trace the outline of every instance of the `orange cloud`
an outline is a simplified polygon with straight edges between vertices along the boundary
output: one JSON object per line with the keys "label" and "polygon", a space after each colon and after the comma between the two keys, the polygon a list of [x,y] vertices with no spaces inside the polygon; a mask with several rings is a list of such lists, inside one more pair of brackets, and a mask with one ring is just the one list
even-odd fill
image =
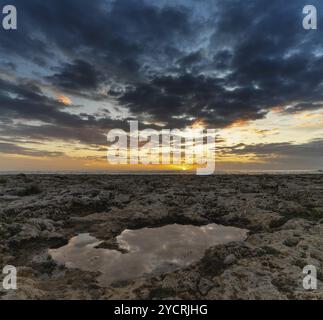
{"label": "orange cloud", "polygon": [[196,119],[190,127],[193,129],[202,129],[206,127],[205,121],[202,119],[197,119],[197,121]]}
{"label": "orange cloud", "polygon": [[321,127],[323,124],[323,120],[316,122],[308,122],[302,123],[293,127],[297,128],[304,128],[317,127]]}
{"label": "orange cloud", "polygon": [[62,95],[60,95],[57,97],[57,101],[65,105],[66,106],[68,106],[72,104],[72,103],[71,99],[66,96]]}
{"label": "orange cloud", "polygon": [[277,129],[262,129],[264,130],[258,129],[252,129],[251,131],[256,134],[264,136],[271,135],[275,135],[279,133],[279,130]]}
{"label": "orange cloud", "polygon": [[228,126],[226,127],[229,128],[244,127],[249,125],[250,124],[250,120],[240,119],[238,119]]}
{"label": "orange cloud", "polygon": [[284,111],[284,107],[280,106],[276,106],[276,107],[271,108],[271,112],[276,113],[280,113]]}
{"label": "orange cloud", "polygon": [[297,114],[293,116],[297,119],[311,119],[318,118],[322,117],[322,113],[297,113]]}

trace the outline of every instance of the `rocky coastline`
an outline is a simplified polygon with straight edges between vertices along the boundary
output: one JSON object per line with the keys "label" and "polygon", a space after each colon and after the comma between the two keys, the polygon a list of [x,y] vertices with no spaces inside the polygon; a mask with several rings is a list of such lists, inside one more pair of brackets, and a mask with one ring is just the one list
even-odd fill
{"label": "rocky coastline", "polygon": [[[210,299],[323,299],[323,175],[219,175],[204,177],[185,175],[146,176],[100,175],[22,175],[0,176],[0,267],[10,264],[18,267],[18,290],[8,292],[0,287],[0,299]],[[100,248],[116,248],[116,237],[125,229],[137,229],[145,227],[158,227],[174,224],[201,226],[212,223],[249,229],[248,240],[211,247],[200,261],[186,268],[148,279],[141,279],[113,283],[106,287],[100,286],[97,280],[98,274],[65,267],[54,262],[48,254],[48,250],[66,245],[73,236],[82,233],[88,233],[101,240]],[[315,265],[318,270],[318,290],[307,291],[302,287],[303,269],[306,265]]]}

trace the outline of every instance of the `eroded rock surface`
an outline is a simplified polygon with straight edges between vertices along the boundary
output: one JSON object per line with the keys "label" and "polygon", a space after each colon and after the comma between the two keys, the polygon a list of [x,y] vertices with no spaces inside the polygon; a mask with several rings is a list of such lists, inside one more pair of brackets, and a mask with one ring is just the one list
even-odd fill
{"label": "eroded rock surface", "polygon": [[[0,187],[0,267],[9,264],[18,266],[18,291],[6,292],[0,288],[0,299],[159,299],[323,299],[323,175],[220,175],[207,177],[187,176],[73,176],[61,176],[57,175],[39,176],[19,175],[2,177]],[[111,248],[115,247],[115,237],[126,229],[137,229],[145,227],[157,227],[176,223],[181,224],[204,225],[213,223],[249,229],[250,235],[246,241],[213,247],[206,252],[202,260],[184,269],[150,279],[142,279],[134,281],[116,282],[107,287],[101,287],[97,281],[98,273],[70,270],[56,264],[48,255],[48,249],[62,247],[72,237],[80,233],[89,233],[102,241],[102,247]],[[303,290],[303,267],[310,264],[318,268],[318,289],[314,291]]]}

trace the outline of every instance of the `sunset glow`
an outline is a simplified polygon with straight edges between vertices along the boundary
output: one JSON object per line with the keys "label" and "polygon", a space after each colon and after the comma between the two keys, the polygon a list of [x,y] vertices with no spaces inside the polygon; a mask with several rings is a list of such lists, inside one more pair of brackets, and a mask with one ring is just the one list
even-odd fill
{"label": "sunset glow", "polygon": [[[21,22],[23,27],[12,33],[0,31],[0,53],[0,163],[2,171],[18,170],[143,170],[144,166],[112,167],[106,161],[107,146],[106,135],[110,130],[127,128],[129,120],[139,120],[140,129],[215,129],[217,134],[216,147],[217,170],[241,169],[284,170],[289,168],[315,170],[321,169],[323,161],[322,147],[323,125],[323,101],[320,70],[322,53],[320,31],[308,32],[298,27],[297,17],[273,23],[272,17],[276,14],[276,7],[268,5],[268,10],[259,18],[258,24],[266,27],[267,36],[253,24],[232,29],[233,24],[223,18],[229,16],[230,7],[217,0],[211,7],[208,1],[201,3],[163,0],[158,2],[141,1],[137,4],[113,0],[109,5],[68,3],[68,12],[78,12],[78,17],[73,20],[73,36],[54,6],[20,4],[25,17]],[[238,5],[235,15],[237,24],[250,20],[246,11]],[[39,11],[52,18],[45,22],[34,13]],[[160,165],[157,170],[174,170],[167,165]],[[137,19],[129,19],[134,9],[139,15]],[[27,46],[22,50],[17,43],[23,43]],[[151,12],[154,18],[148,18],[145,12]],[[180,171],[187,169],[181,166],[175,169]],[[39,50],[38,42],[45,50]],[[104,21],[104,27],[98,21]]]}

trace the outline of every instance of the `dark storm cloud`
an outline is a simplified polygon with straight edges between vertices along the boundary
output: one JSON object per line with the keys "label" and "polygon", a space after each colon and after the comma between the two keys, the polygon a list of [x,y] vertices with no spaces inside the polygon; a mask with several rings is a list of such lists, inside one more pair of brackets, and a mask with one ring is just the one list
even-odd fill
{"label": "dark storm cloud", "polygon": [[251,89],[246,87],[237,89],[233,92],[224,88],[225,84],[225,79],[207,77],[202,75],[196,76],[189,74],[184,74],[186,75],[173,77],[172,76],[156,78],[148,84],[142,84],[137,86],[134,90],[130,90],[120,97],[120,101],[130,108],[133,112],[138,114],[148,112],[156,119],[167,123],[175,127],[181,122],[182,126],[189,124],[192,118],[200,118],[205,120],[210,126],[221,127],[228,125],[238,119],[243,119],[248,120],[260,118],[264,115],[256,102]]}
{"label": "dark storm cloud", "polygon": [[[259,159],[265,160],[271,166],[268,168],[273,168],[302,169],[306,168],[311,169],[322,169],[323,157],[323,139],[317,139],[306,143],[301,144],[283,143],[278,143],[260,144],[248,145],[240,144],[236,146],[221,150],[225,153],[232,154],[240,156],[254,154]],[[255,162],[257,162],[257,158],[254,158]]]}
{"label": "dark storm cloud", "polygon": [[320,102],[314,103],[310,102],[304,103],[306,102],[300,102],[288,107],[282,111],[287,114],[291,113],[293,114],[305,111],[308,111],[315,110],[323,108],[323,104]]}
{"label": "dark storm cloud", "polygon": [[[120,102],[128,107],[135,114],[148,114],[158,121],[163,121],[173,126],[190,124],[192,118],[203,118],[210,126],[223,127],[237,120],[251,120],[263,117],[273,106],[291,104],[295,106],[294,111],[310,109],[321,108],[320,104],[315,103],[323,98],[322,76],[323,72],[323,58],[322,33],[319,31],[309,32],[302,29],[302,8],[306,4],[303,0],[289,3],[279,0],[268,2],[259,0],[247,1],[228,0],[216,2],[217,14],[214,18],[214,25],[208,29],[212,34],[209,45],[198,51],[194,50],[187,54],[177,50],[178,59],[174,63],[172,71],[164,69],[164,74],[157,73],[129,88],[120,98]],[[197,39],[201,30],[197,27],[193,33]],[[316,2],[319,11],[323,4]],[[174,120],[174,116],[180,117],[181,121]],[[178,47],[185,41],[185,35]],[[294,112],[291,108],[288,112]]]}
{"label": "dark storm cloud", "polygon": [[[0,136],[4,136],[21,137],[33,139],[49,139],[76,140],[84,143],[93,144],[105,143],[106,140],[104,136],[107,130],[115,128],[128,128],[126,121],[116,120],[112,120],[108,118],[97,118],[92,115],[83,113],[79,114],[72,114],[58,102],[44,95],[40,88],[32,82],[27,82],[13,83],[0,79]],[[35,125],[29,125],[27,121],[34,121],[39,122]],[[9,119],[14,119],[19,122],[16,124]]]}
{"label": "dark storm cloud", "polygon": [[3,80],[0,79],[0,118],[8,118],[17,119],[34,120],[53,123],[60,125],[69,125],[74,126],[80,124],[80,118],[61,109],[61,105],[56,101],[44,95],[39,87],[31,82],[26,82],[14,83]]}
{"label": "dark storm cloud", "polygon": [[37,0],[27,1],[17,0],[12,2],[17,6],[20,16],[20,25],[14,39],[7,33],[1,32],[2,42],[7,52],[30,59],[38,58],[45,60],[50,63],[54,54],[59,51],[74,60],[81,59],[94,62],[112,77],[125,77],[134,79],[139,76],[139,70],[144,67],[145,58],[154,55],[156,59],[165,60],[178,53],[177,43],[185,36],[190,37],[193,26],[189,23],[187,10],[179,6],[163,6],[159,7],[151,5],[148,1],[139,0],[97,1],[75,0],[53,0],[45,1]]}
{"label": "dark storm cloud", "polygon": [[[256,119],[264,115],[266,110],[275,105],[296,102],[311,104],[323,97],[321,81],[323,69],[323,58],[313,53],[321,50],[321,31],[309,32],[302,29],[302,8],[306,3],[302,0],[287,3],[281,0],[270,1],[256,0],[199,1],[200,11],[212,4],[214,9],[199,15],[193,1],[187,1],[185,6],[175,1],[171,4],[161,1],[157,5],[147,1],[122,0],[114,1],[56,0],[49,1],[34,0],[30,1],[16,1],[21,17],[21,27],[15,36],[20,41],[13,41],[11,34],[1,32],[5,49],[12,54],[49,63],[59,51],[67,60],[56,65],[57,70],[45,79],[54,86],[78,94],[95,91],[105,82],[113,87],[119,86],[122,94],[118,96],[120,104],[126,105],[135,115],[148,115],[157,121],[167,122],[171,125],[187,125],[192,117],[201,118],[211,125],[222,127],[238,119]],[[317,1],[318,9],[323,6]],[[111,89],[111,97],[116,92]]]}
{"label": "dark storm cloud", "polygon": [[6,143],[0,142],[0,153],[10,154],[17,155],[22,155],[36,157],[55,157],[62,156],[65,154],[61,152],[54,152],[44,151],[34,150],[30,148],[21,147],[17,145],[10,143]]}
{"label": "dark storm cloud", "polygon": [[104,75],[102,74],[91,65],[83,60],[77,60],[70,64],[69,63],[65,64],[60,68],[58,73],[56,73],[48,78],[53,85],[64,90],[68,91],[72,91],[81,92],[85,90],[93,90],[98,88],[101,83],[105,80]]}
{"label": "dark storm cloud", "polygon": [[299,156],[307,158],[315,158],[319,157],[321,160],[323,156],[323,140],[314,140],[310,142],[302,144],[294,144],[286,142],[282,143],[260,144],[250,145],[240,144],[236,146],[229,148],[230,152],[233,151],[234,154],[243,155],[250,154],[254,154],[262,156],[267,156],[272,157],[273,155],[277,155],[288,158],[292,156]]}
{"label": "dark storm cloud", "polygon": [[[3,68],[20,79],[18,63],[22,61],[44,67],[45,71],[38,80],[51,87],[97,100],[103,86],[109,85],[108,94],[100,97],[127,107],[136,118],[165,122],[169,127],[183,127],[198,118],[203,120],[211,127],[223,128],[238,120],[251,120],[263,117],[273,106],[292,105],[286,112],[293,112],[319,109],[323,98],[323,35],[320,27],[317,31],[305,31],[302,27],[302,10],[307,1],[226,0],[222,1],[204,0],[196,1],[100,0],[96,1],[80,0],[14,0],[10,2],[18,7],[18,31],[10,32],[0,31],[1,60],[6,64]],[[0,116],[2,123],[2,135],[5,127],[7,133],[42,138],[76,139],[88,143],[101,139],[103,130],[113,127],[124,128],[126,122],[112,120],[108,118],[99,119],[93,114],[73,114],[54,100],[46,96],[34,82],[26,80],[11,82],[0,80]],[[38,126],[25,125],[21,127],[9,122],[13,119],[35,120],[44,123]],[[323,24],[322,16],[323,8],[321,1],[313,0],[319,12],[319,26]]]}
{"label": "dark storm cloud", "polygon": [[234,146],[226,147],[218,147],[217,149],[220,154],[227,156],[231,156],[238,157],[247,156],[250,162],[244,164],[241,162],[237,161],[238,166],[232,166],[237,169],[246,168],[244,169],[272,170],[305,170],[303,169],[312,170],[322,170],[323,156],[323,139],[317,139],[306,143],[301,143],[299,144],[287,142],[278,143],[256,144],[248,145],[241,143]]}
{"label": "dark storm cloud", "polygon": [[[214,39],[220,39],[227,36],[232,40],[232,59],[229,66],[230,74],[226,79],[228,85],[232,87],[244,88],[244,92],[249,92],[244,96],[235,96],[241,101],[248,102],[253,106],[255,111],[261,109],[268,110],[272,105],[287,104],[297,101],[305,101],[310,102],[322,99],[322,67],[321,58],[312,54],[316,50],[321,51],[321,32],[308,33],[302,30],[301,24],[302,18],[300,14],[302,6],[301,1],[297,1],[287,4],[282,1],[267,2],[260,1],[244,2],[245,8],[228,4],[222,4],[222,15]],[[233,91],[232,95],[239,93],[239,89]],[[236,4],[235,0],[231,4]],[[222,41],[226,43],[227,39]]]}
{"label": "dark storm cloud", "polygon": [[[313,102],[322,98],[322,32],[309,32],[302,29],[302,8],[306,3],[302,1],[294,1],[286,3],[286,1],[244,1],[239,4],[234,0],[218,3],[221,17],[218,21],[217,27],[213,37],[215,46],[227,43],[231,46],[232,58],[229,66],[230,74],[226,79],[228,84],[233,87],[245,87],[249,89],[252,104],[257,108],[267,108],[273,105],[300,101]],[[313,1],[319,12],[323,8],[321,2]],[[320,52],[318,56],[313,53]],[[319,24],[323,22],[321,18]]]}
{"label": "dark storm cloud", "polygon": [[[0,79],[0,137],[6,137],[11,136],[12,143],[17,139],[26,138],[34,140],[41,140],[56,139],[68,141],[78,141],[85,144],[106,145],[106,138],[105,134],[112,129],[118,128],[129,131],[129,124],[127,119],[121,120],[116,120],[105,117],[100,117],[85,113],[73,114],[69,112],[70,105],[67,107],[63,106],[57,101],[46,96],[39,87],[35,83],[22,81],[18,83],[11,82]],[[141,125],[142,129],[148,128],[148,125]],[[36,121],[36,124],[29,122]],[[150,125],[149,127],[158,128]]]}

